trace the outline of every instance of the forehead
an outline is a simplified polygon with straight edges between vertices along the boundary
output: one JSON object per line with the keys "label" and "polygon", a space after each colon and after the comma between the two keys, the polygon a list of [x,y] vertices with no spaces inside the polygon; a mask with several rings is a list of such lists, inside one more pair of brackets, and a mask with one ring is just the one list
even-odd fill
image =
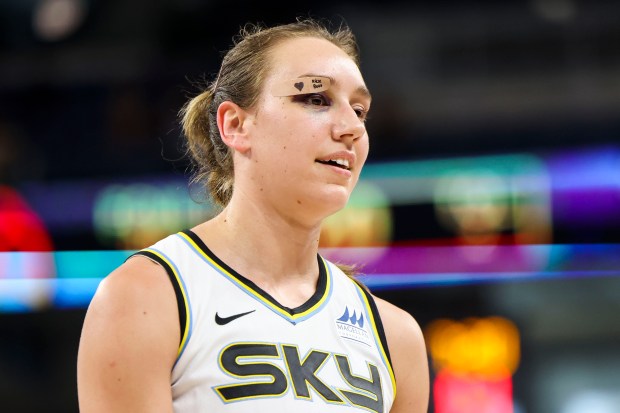
{"label": "forehead", "polygon": [[270,87],[276,82],[288,79],[293,79],[310,73],[315,75],[333,78],[339,84],[349,83],[356,88],[364,85],[363,77],[354,61],[339,47],[324,39],[308,37],[288,39],[278,44],[271,50],[270,57],[271,69],[265,80],[265,86]]}

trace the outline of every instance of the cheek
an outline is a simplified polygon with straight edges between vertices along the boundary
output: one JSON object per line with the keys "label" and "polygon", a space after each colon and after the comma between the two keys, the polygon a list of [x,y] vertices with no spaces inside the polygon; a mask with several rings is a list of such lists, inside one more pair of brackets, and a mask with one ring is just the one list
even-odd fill
{"label": "cheek", "polygon": [[368,156],[370,147],[369,139],[367,135],[366,135],[360,139],[362,140],[358,142],[356,156],[357,154],[357,159],[361,161],[360,165],[363,166]]}

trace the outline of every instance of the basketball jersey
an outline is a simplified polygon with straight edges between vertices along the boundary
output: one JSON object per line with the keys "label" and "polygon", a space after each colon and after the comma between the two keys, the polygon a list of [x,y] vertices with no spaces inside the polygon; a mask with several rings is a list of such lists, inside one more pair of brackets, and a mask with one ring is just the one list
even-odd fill
{"label": "basketball jersey", "polygon": [[395,382],[385,336],[377,308],[371,295],[341,271],[337,266],[318,255],[319,275],[316,292],[305,304],[293,309],[281,305],[270,295],[215,256],[196,234],[189,230],[172,235],[137,253],[158,262],[166,269],[174,287],[178,304],[181,335],[177,358],[171,374],[171,384],[174,409],[176,413],[213,412],[247,413],[251,412],[338,413],[367,412],[388,413],[395,397]]}

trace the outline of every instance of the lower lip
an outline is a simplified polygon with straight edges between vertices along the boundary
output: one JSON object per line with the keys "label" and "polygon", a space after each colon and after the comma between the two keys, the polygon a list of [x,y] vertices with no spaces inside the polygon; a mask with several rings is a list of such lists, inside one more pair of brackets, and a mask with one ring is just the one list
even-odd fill
{"label": "lower lip", "polygon": [[352,175],[351,171],[346,169],[331,165],[318,162],[317,162],[319,165],[327,167],[331,169],[332,171],[341,175],[348,178],[352,176]]}

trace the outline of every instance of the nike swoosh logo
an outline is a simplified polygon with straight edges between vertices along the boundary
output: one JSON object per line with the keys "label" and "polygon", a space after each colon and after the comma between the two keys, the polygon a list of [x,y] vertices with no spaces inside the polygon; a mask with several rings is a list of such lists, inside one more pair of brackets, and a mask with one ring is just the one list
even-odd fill
{"label": "nike swoosh logo", "polygon": [[255,311],[256,310],[252,310],[247,312],[241,313],[226,317],[220,317],[218,313],[216,311],[215,318],[215,322],[219,325],[225,325],[239,318],[249,314]]}

